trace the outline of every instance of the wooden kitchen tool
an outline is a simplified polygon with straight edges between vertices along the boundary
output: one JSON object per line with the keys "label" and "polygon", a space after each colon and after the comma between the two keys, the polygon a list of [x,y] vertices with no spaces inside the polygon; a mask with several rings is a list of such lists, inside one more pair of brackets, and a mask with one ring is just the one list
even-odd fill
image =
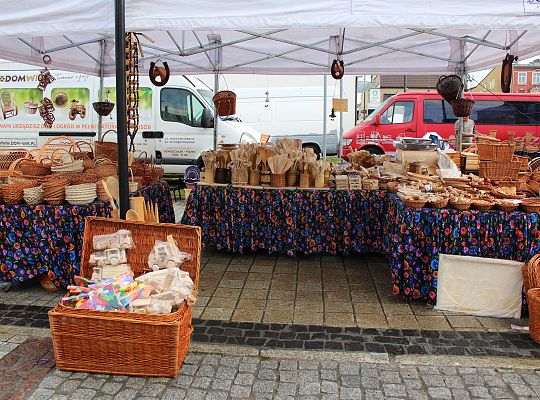
{"label": "wooden kitchen tool", "polygon": [[129,209],[126,214],[126,220],[129,221],[141,221],[141,220],[138,214],[135,210],[131,209]]}
{"label": "wooden kitchen tool", "polygon": [[137,212],[138,215],[140,219],[144,221],[145,211],[145,201],[143,197],[131,197],[130,200],[130,208]]}

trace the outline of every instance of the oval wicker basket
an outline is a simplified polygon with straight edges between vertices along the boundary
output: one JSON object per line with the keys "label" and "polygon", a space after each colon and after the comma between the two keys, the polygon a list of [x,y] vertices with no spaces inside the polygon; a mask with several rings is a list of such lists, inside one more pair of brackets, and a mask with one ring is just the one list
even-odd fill
{"label": "oval wicker basket", "polygon": [[444,208],[448,206],[449,199],[447,198],[443,198],[442,200],[434,202],[435,201],[429,201],[428,204],[429,207],[438,209],[440,208]]}
{"label": "oval wicker basket", "polygon": [[525,200],[524,198],[520,204],[521,209],[527,212],[533,213],[537,213],[540,212],[540,199],[538,198],[526,198]]}
{"label": "oval wicker basket", "polygon": [[23,199],[23,187],[18,183],[13,183],[9,184],[5,184],[1,186],[2,193],[2,197],[4,201],[7,205],[14,205],[22,203]]}
{"label": "oval wicker basket", "polygon": [[527,298],[529,313],[529,332],[530,336],[535,342],[540,343],[540,289],[537,288],[527,291]]}
{"label": "oval wicker basket", "polygon": [[416,209],[422,208],[425,206],[426,202],[425,200],[403,200],[404,203],[407,207],[412,208],[418,208]]}
{"label": "oval wicker basket", "polygon": [[476,210],[485,211],[491,210],[495,205],[495,203],[490,201],[478,200],[473,200],[472,205],[472,207],[476,209]]}
{"label": "oval wicker basket", "polygon": [[19,163],[19,167],[21,172],[25,175],[32,176],[43,176],[51,174],[51,165],[43,162],[47,160],[45,159],[38,161],[30,159],[22,159]]}
{"label": "oval wicker basket", "polygon": [[496,208],[501,211],[510,212],[514,211],[518,208],[519,204],[511,202],[505,201],[500,201],[496,202]]}
{"label": "oval wicker basket", "polygon": [[23,197],[25,202],[30,205],[35,205],[39,204],[43,201],[44,197],[44,192],[42,186],[37,186],[39,187],[27,188],[23,189]]}
{"label": "oval wicker basket", "polygon": [[468,210],[470,207],[472,203],[473,202],[458,202],[450,200],[449,203],[450,206],[455,209],[460,210]]}

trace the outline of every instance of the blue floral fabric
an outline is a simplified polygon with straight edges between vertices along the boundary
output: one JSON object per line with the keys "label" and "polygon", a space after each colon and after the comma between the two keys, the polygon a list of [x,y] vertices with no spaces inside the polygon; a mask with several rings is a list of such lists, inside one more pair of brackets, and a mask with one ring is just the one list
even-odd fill
{"label": "blue floral fabric", "polygon": [[[0,205],[0,282],[21,282],[35,277],[46,272],[56,286],[66,286],[72,283],[73,276],[79,273],[84,229],[84,221],[87,216],[101,216],[110,217],[111,209],[107,202],[96,202],[82,206],[18,205],[12,206]],[[160,182],[141,190],[141,194],[146,198],[160,203],[160,217],[163,222],[174,222],[174,212],[167,182]]]}
{"label": "blue floral fabric", "polygon": [[440,253],[526,261],[540,250],[539,215],[530,213],[490,211],[462,211],[450,209],[413,209],[406,207],[396,195],[386,191],[358,191],[263,189],[199,185],[191,192],[181,223],[201,226],[204,244],[234,252],[262,249],[272,252],[282,252],[290,255],[320,253],[338,254],[377,252],[386,256],[392,270],[393,294],[434,302],[436,298],[438,259]]}

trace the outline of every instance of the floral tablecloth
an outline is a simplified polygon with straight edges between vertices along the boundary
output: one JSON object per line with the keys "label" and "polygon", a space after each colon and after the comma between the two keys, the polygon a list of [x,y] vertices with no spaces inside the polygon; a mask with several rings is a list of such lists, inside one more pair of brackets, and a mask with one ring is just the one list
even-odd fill
{"label": "floral tablecloth", "polygon": [[[110,217],[111,210],[109,205],[104,202],[95,202],[88,205],[81,206],[19,205],[12,206],[0,205],[0,282],[18,282],[28,280],[46,272],[54,283],[58,286],[67,286],[79,271],[84,227],[84,219],[88,216],[101,216]],[[161,222],[174,222],[174,212],[167,182],[160,182],[139,191],[145,198],[159,203],[160,217]]]}
{"label": "floral tablecloth", "polygon": [[405,206],[397,196],[387,191],[351,191],[243,188],[228,186],[198,185],[190,194],[182,220],[183,224],[196,225],[202,228],[204,244],[234,252],[262,249],[272,252],[283,252],[288,254],[335,253],[361,253],[376,252],[387,256],[391,267],[394,294],[434,302],[436,297],[438,261],[439,253],[477,256],[525,261],[540,250],[540,235],[538,215],[519,212],[438,210],[432,209],[411,209]]}

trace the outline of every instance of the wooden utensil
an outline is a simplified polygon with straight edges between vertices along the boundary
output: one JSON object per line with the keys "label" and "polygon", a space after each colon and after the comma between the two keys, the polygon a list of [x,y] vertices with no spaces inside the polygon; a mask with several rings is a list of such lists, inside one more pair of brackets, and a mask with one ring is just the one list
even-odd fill
{"label": "wooden utensil", "polygon": [[[131,197],[130,200],[130,208],[137,212],[139,218],[144,218],[145,214],[145,201],[143,197]],[[143,221],[145,220],[143,219],[139,219]]]}
{"label": "wooden utensil", "polygon": [[129,209],[126,214],[126,220],[129,221],[141,221],[141,220],[138,214],[135,210],[131,209]]}
{"label": "wooden utensil", "polygon": [[119,182],[117,178],[112,176],[110,176],[106,178],[106,184],[110,194],[113,198],[115,200],[116,204],[119,204]]}
{"label": "wooden utensil", "polygon": [[[102,180],[102,184],[103,186],[109,201],[112,209],[114,210],[112,211],[116,210],[116,214],[118,215],[118,208],[117,208],[113,197],[110,192],[106,183],[105,180]],[[117,216],[116,218],[118,218]]]}

